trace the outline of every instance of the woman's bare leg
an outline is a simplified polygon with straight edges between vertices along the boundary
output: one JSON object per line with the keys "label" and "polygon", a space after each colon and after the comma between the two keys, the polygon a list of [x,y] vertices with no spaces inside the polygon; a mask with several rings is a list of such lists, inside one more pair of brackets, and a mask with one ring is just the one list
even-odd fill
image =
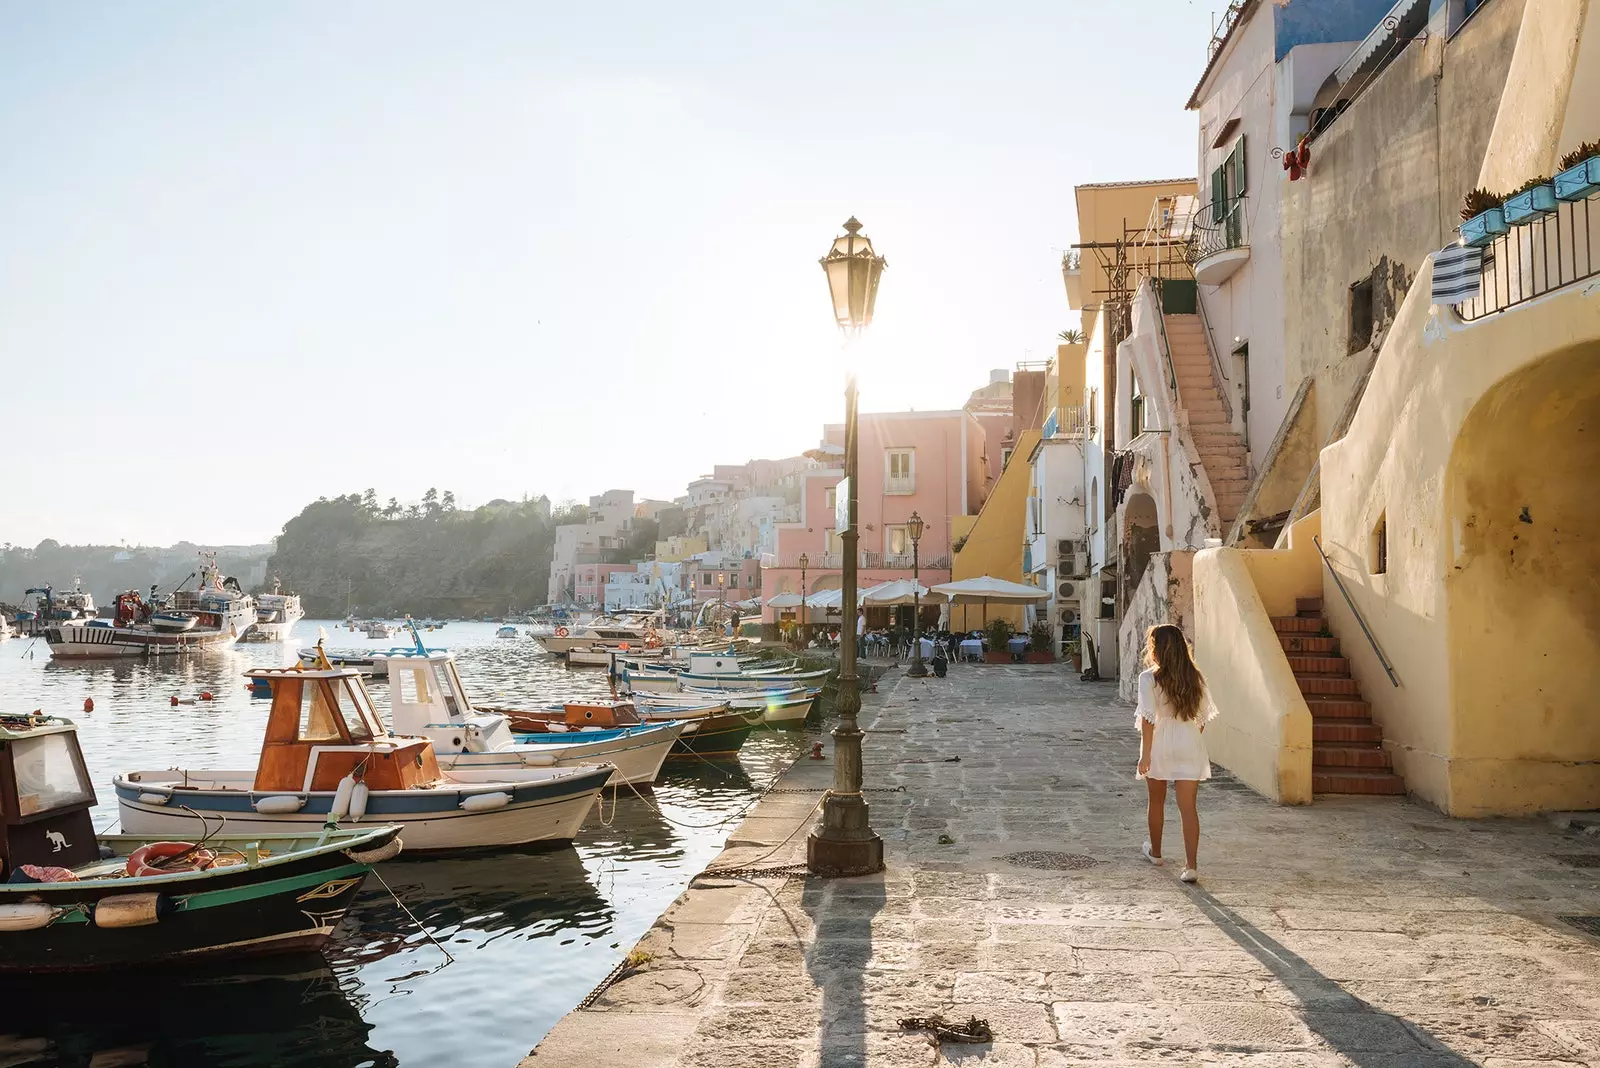
{"label": "woman's bare leg", "polygon": [[1164,780],[1154,779],[1147,779],[1148,802],[1147,815],[1148,831],[1152,854],[1158,858],[1162,856],[1162,837],[1164,825],[1164,809],[1166,797],[1167,784]]}
{"label": "woman's bare leg", "polygon": [[1198,870],[1197,858],[1200,830],[1200,824],[1197,807],[1198,780],[1178,780],[1175,784],[1176,801],[1180,813],[1187,868]]}

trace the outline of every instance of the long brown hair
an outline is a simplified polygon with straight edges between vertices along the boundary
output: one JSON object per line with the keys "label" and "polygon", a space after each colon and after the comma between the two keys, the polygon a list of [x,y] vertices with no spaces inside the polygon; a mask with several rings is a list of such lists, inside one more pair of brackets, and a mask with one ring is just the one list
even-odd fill
{"label": "long brown hair", "polygon": [[1187,641],[1180,628],[1170,623],[1150,627],[1147,634],[1145,664],[1155,669],[1154,680],[1170,701],[1175,717],[1186,722],[1199,716],[1205,693],[1205,679],[1193,662]]}

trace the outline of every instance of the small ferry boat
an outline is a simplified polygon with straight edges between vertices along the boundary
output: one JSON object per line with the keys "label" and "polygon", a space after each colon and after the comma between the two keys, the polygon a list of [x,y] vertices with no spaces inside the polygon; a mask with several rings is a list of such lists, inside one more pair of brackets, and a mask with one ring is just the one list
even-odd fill
{"label": "small ferry boat", "polygon": [[196,832],[200,820],[226,818],[230,830],[245,833],[304,831],[330,821],[372,819],[404,825],[408,851],[421,852],[571,841],[614,769],[610,766],[440,769],[432,742],[426,738],[393,737],[384,729],[357,672],[345,669],[308,669],[296,667],[253,670],[245,677],[270,679],[272,699],[259,761],[255,770],[168,769],[127,772],[114,780],[123,825],[130,833],[174,836]]}
{"label": "small ferry boat", "polygon": [[[199,648],[232,644],[255,623],[255,603],[232,577],[224,578],[216,566],[214,555],[202,559],[197,589],[174,591],[168,605],[154,595],[147,601],[136,591],[126,591],[118,596],[113,620],[69,621],[50,626],[43,632],[53,657],[63,659],[122,657],[148,657],[174,654]],[[154,621],[157,614],[163,616],[160,626]]]}
{"label": "small ferry boat", "polygon": [[280,642],[288,639],[295,623],[305,617],[299,596],[293,593],[282,594],[279,581],[274,577],[272,592],[260,594],[257,600],[255,624],[242,640],[252,642]]}
{"label": "small ferry boat", "polygon": [[220,834],[220,821],[201,827],[192,841],[167,841],[135,834],[96,834],[89,814],[96,801],[71,720],[36,714],[0,717],[0,881],[0,973],[142,968],[160,963],[318,949],[328,940],[359,890],[372,864],[400,853],[399,827],[380,824],[355,829],[315,828],[292,834]]}

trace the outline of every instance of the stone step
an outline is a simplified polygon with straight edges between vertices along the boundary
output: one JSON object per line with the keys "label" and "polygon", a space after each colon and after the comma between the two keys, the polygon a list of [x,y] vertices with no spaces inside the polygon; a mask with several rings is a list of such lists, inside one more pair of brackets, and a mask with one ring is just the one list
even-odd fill
{"label": "stone step", "polygon": [[1312,635],[1288,635],[1280,634],[1280,643],[1287,654],[1315,654],[1336,655],[1339,650],[1338,638]]}
{"label": "stone step", "polygon": [[1322,718],[1363,721],[1370,722],[1371,708],[1368,702],[1358,697],[1354,698],[1344,695],[1303,693],[1303,696],[1314,718]]}
{"label": "stone step", "polygon": [[1369,719],[1313,716],[1313,743],[1350,744],[1358,743],[1373,744],[1382,744],[1382,729]]}
{"label": "stone step", "polygon": [[1304,674],[1296,672],[1294,677],[1303,695],[1338,696],[1359,699],[1360,695],[1359,684],[1353,678],[1345,677]]}
{"label": "stone step", "polygon": [[1404,781],[1391,771],[1355,770],[1333,767],[1320,767],[1313,764],[1313,793],[1332,794],[1388,795],[1396,796],[1405,795]]}
{"label": "stone step", "polygon": [[1279,635],[1316,635],[1324,628],[1322,619],[1293,616],[1278,617],[1271,617],[1272,625]]}
{"label": "stone step", "polygon": [[1336,676],[1350,678],[1349,660],[1341,656],[1331,655],[1314,655],[1289,653],[1287,658],[1292,670],[1297,674]]}
{"label": "stone step", "polygon": [[1201,427],[1191,427],[1190,436],[1198,451],[1204,454],[1215,448],[1225,448],[1240,444],[1239,435],[1230,429],[1226,430]]}
{"label": "stone step", "polygon": [[1323,599],[1319,596],[1306,598],[1296,598],[1297,615],[1321,617],[1323,613]]}
{"label": "stone step", "polygon": [[1373,771],[1387,770],[1392,772],[1392,762],[1389,752],[1377,744],[1313,744],[1313,766],[1322,768],[1355,769]]}

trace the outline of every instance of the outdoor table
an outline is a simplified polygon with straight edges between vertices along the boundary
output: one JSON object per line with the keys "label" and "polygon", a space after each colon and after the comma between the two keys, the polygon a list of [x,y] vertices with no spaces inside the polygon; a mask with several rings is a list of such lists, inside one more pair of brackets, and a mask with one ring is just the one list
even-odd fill
{"label": "outdoor table", "polygon": [[960,642],[959,648],[962,659],[981,660],[983,656],[983,645],[980,639],[966,639]]}
{"label": "outdoor table", "polygon": [[1007,643],[1008,652],[1014,660],[1022,658],[1026,651],[1028,640],[1025,636],[1012,636]]}

